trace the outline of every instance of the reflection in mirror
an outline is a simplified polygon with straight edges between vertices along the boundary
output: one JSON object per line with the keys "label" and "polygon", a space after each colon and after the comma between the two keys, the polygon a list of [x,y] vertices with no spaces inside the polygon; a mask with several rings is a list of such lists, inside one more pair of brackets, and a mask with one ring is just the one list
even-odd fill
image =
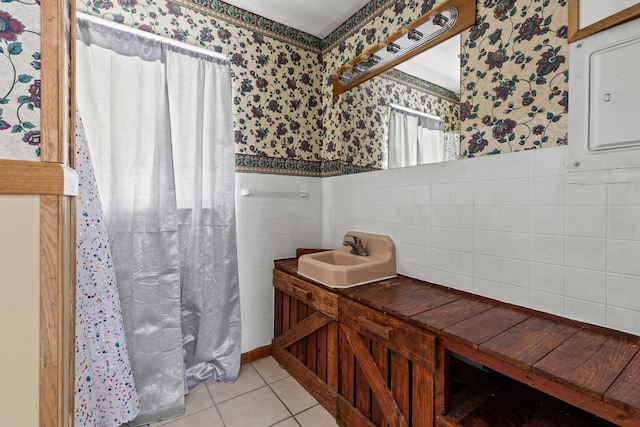
{"label": "reflection in mirror", "polygon": [[[460,147],[460,127],[459,116],[441,118],[442,111],[427,108],[430,104],[397,106],[390,103],[388,135],[388,168],[394,168],[459,159]],[[459,103],[460,91],[460,64],[459,60],[460,38],[456,36],[396,66],[396,70],[419,79],[429,85],[442,88],[455,95],[454,102]],[[445,128],[445,120],[449,122]]]}
{"label": "reflection in mirror", "polygon": [[[460,40],[458,36],[440,44],[353,88],[335,100],[340,102],[342,135],[346,143],[344,157],[346,165],[345,173],[382,169],[448,160],[458,158],[460,133],[459,107],[460,93]],[[411,148],[396,144],[398,133],[408,135],[412,142]],[[398,125],[401,121],[415,124],[415,128],[402,130]],[[434,145],[425,146],[424,143],[436,141]]]}

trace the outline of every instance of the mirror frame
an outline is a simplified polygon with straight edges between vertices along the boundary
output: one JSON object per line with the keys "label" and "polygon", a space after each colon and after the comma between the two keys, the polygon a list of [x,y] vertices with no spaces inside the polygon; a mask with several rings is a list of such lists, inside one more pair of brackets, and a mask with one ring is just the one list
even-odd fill
{"label": "mirror frame", "polygon": [[[342,66],[332,74],[333,84],[333,95],[336,96],[379,74],[392,68],[404,61],[438,44],[443,41],[456,35],[475,24],[476,20],[476,0],[448,0],[443,3],[404,27],[390,36],[382,42],[373,46],[358,56]],[[444,33],[414,50],[404,55],[400,55],[396,60],[390,62],[384,66],[364,75],[344,86],[339,82],[338,77],[341,73],[359,62],[368,58],[373,54],[406,34],[411,30],[421,25],[428,20],[434,15],[450,8],[456,8],[458,11],[458,18],[454,26]]]}
{"label": "mirror frame", "polygon": [[571,43],[620,24],[630,21],[640,16],[640,3],[629,7],[583,28],[580,28],[579,20],[580,0],[569,0],[568,19],[568,42]]}

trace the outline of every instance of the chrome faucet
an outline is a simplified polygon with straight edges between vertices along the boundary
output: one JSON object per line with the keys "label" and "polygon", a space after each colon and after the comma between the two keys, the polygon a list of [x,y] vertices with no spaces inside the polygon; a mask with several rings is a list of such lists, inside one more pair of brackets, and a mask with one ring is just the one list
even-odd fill
{"label": "chrome faucet", "polygon": [[363,246],[361,240],[358,236],[352,235],[346,235],[345,237],[353,237],[353,242],[346,240],[342,241],[344,246],[349,246],[352,248],[350,252],[352,254],[360,256],[367,256],[368,253]]}

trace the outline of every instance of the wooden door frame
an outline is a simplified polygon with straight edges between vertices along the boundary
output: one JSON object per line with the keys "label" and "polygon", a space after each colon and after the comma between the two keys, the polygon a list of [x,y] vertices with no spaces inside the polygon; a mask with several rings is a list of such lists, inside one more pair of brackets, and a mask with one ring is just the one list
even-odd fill
{"label": "wooden door frame", "polygon": [[[73,426],[73,404],[75,313],[75,268],[75,238],[74,201],[65,194],[65,173],[73,175],[74,153],[73,129],[74,119],[74,100],[73,86],[74,77],[73,36],[75,24],[75,5],[69,0],[48,0],[41,3],[41,163],[49,167],[62,183],[55,194],[40,194],[40,368],[39,421],[40,427],[54,427]],[[30,176],[36,175],[41,186],[52,180],[52,176],[33,174],[34,164],[23,171]]]}

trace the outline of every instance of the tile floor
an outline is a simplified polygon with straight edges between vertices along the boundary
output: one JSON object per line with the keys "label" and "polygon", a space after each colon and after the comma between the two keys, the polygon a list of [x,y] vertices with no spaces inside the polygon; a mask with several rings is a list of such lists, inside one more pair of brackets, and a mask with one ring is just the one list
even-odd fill
{"label": "tile floor", "polygon": [[150,424],[149,427],[319,427],[337,427],[336,420],[271,357],[267,357],[242,366],[238,380],[234,384],[230,384],[209,380],[193,389],[186,397],[186,414],[182,417]]}

